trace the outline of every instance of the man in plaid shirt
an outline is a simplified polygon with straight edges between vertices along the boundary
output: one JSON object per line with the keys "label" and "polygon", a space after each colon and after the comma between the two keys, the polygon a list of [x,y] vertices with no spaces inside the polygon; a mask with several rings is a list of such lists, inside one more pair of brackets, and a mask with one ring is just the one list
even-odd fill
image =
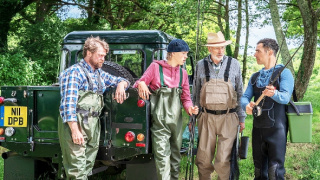
{"label": "man in plaid shirt", "polygon": [[117,87],[115,95],[115,98],[118,103],[122,103],[126,98],[125,91],[130,85],[129,81],[123,78],[113,76],[101,70],[105,57],[109,50],[109,45],[98,37],[91,37],[86,40],[83,49],[83,55],[84,59],[62,72],[59,78],[59,82],[61,90],[60,118],[58,127],[59,133],[59,137],[63,158],[63,163],[67,177],[67,179],[86,179],[91,173],[98,150],[100,135],[100,125],[99,116],[103,107],[103,92],[109,87]]}

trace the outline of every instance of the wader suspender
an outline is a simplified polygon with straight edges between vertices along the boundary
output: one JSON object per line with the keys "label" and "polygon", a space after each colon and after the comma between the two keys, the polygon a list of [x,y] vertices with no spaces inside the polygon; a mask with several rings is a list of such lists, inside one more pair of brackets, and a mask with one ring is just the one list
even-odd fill
{"label": "wader suspender", "polygon": [[[229,72],[231,63],[232,57],[228,57],[227,62],[227,64],[224,75],[224,81],[227,82],[228,82]],[[206,81],[207,83],[210,79],[210,75],[208,61],[204,60],[204,65],[205,71]]]}
{"label": "wader suspender", "polygon": [[[206,109],[206,112],[217,115],[223,114],[236,112],[236,109],[222,110],[212,110]],[[232,57],[228,57],[227,62],[227,64],[224,75],[224,81],[227,82],[228,82],[229,74],[229,72],[231,64]],[[210,79],[210,77],[208,61],[204,60],[204,65],[205,71],[206,81],[207,83]],[[202,112],[204,112],[203,108],[202,107]]]}
{"label": "wader suspender", "polygon": [[[76,112],[84,115],[84,119],[83,120],[86,125],[88,122],[88,117],[90,116],[97,117],[101,114],[99,112],[93,111],[92,112],[81,108],[77,106]],[[91,79],[87,70],[79,63],[80,68],[84,71],[89,85],[89,91],[92,91],[93,93],[93,83]],[[103,91],[102,84],[99,71],[98,72],[98,87],[97,94],[99,95],[103,95]]]}
{"label": "wader suspender", "polygon": [[[159,65],[160,79],[161,83],[161,87],[167,87],[164,83],[163,69],[161,65]],[[182,78],[183,74],[182,73],[182,69],[180,68],[179,67],[180,71],[180,77],[179,88],[182,89],[182,85],[181,87],[182,83]]]}
{"label": "wader suspender", "polygon": [[[91,79],[87,70],[79,63],[79,65],[84,72],[85,72],[87,80],[89,84],[89,91],[93,91],[93,83]],[[98,72],[98,87],[97,94],[102,95],[103,93],[102,83],[101,80],[99,70]]]}

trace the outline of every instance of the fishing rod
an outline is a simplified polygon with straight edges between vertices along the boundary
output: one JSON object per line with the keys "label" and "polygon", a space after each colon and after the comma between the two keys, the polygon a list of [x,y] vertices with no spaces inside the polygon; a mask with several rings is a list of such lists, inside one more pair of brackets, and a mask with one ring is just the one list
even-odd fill
{"label": "fishing rod", "polygon": [[[263,95],[262,93],[256,102],[255,101],[255,106],[253,108],[252,112],[255,118],[256,117],[257,117],[261,115],[262,113],[262,108],[259,106],[258,105],[265,97],[264,93]],[[303,41],[291,57],[285,65],[279,72],[275,78],[271,81],[270,80],[269,86],[273,85],[275,81],[279,78],[282,72],[292,60],[293,58],[300,48],[304,43],[304,41]],[[273,76],[269,77],[272,78],[272,77]]]}
{"label": "fishing rod", "polygon": [[195,115],[192,115],[191,120],[191,130],[189,136],[189,144],[187,156],[187,163],[186,167],[185,180],[193,180],[194,170],[194,150],[193,152],[194,145],[195,127]]}

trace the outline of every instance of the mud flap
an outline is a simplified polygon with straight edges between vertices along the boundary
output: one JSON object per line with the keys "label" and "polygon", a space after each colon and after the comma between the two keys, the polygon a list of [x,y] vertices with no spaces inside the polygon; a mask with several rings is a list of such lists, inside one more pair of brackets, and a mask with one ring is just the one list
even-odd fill
{"label": "mud flap", "polygon": [[145,163],[135,164],[127,164],[126,167],[126,180],[157,180],[157,176],[155,162],[154,158],[152,156],[151,160]]}
{"label": "mud flap", "polygon": [[25,180],[44,179],[48,178],[50,179],[52,177],[45,177],[45,176],[50,174],[45,172],[45,171],[49,170],[48,165],[44,162],[36,160],[34,159],[17,155],[15,156],[11,156],[6,159],[4,159],[4,174],[3,179],[10,180]]}

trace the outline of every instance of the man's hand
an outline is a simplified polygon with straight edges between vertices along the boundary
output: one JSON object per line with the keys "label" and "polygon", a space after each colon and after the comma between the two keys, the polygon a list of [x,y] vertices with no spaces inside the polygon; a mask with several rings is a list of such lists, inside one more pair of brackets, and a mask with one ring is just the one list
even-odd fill
{"label": "man's hand", "polygon": [[252,115],[252,111],[254,106],[255,106],[255,103],[254,102],[250,102],[246,107],[246,112],[248,115]]}
{"label": "man's hand", "polygon": [[146,85],[144,81],[140,81],[138,85],[138,90],[140,98],[142,98],[144,100],[148,100],[149,98],[149,96],[151,93],[149,90],[148,86]]}
{"label": "man's hand", "polygon": [[240,127],[240,132],[244,131],[242,130],[245,129],[245,123],[243,122],[241,122],[239,123]]}
{"label": "man's hand", "polygon": [[270,85],[272,86],[266,86],[266,88],[262,93],[266,96],[271,97],[275,94],[275,90],[276,90],[274,86]]}
{"label": "man's hand", "polygon": [[192,107],[191,105],[188,109],[189,116],[190,115],[194,115],[192,114],[197,115],[199,111],[199,108],[196,106]]}
{"label": "man's hand", "polygon": [[118,83],[115,95],[115,98],[117,102],[118,103],[122,104],[126,98],[125,89],[127,88],[128,84],[126,81],[120,81],[122,82]]}
{"label": "man's hand", "polygon": [[76,144],[80,145],[84,144],[84,138],[80,130],[77,122],[75,121],[71,121],[73,122],[67,122],[71,130],[71,133],[72,139],[75,145]]}

